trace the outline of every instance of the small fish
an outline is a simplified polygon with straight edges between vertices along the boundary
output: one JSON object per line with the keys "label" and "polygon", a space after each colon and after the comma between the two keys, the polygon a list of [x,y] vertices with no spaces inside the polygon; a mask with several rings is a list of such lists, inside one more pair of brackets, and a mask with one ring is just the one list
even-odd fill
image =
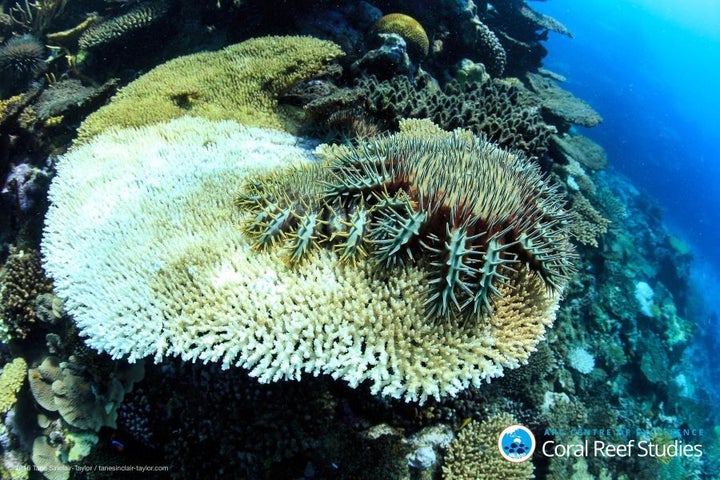
{"label": "small fish", "polygon": [[111,437],[110,446],[118,452],[122,452],[124,451],[126,447],[125,443],[118,439],[114,433]]}
{"label": "small fish", "polygon": [[461,430],[465,427],[472,421],[472,417],[466,417],[461,423],[457,429],[458,431]]}

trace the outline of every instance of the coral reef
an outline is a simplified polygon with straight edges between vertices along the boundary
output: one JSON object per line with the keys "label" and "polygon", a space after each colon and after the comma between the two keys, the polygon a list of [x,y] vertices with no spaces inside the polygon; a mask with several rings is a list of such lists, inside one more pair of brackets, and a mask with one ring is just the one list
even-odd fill
{"label": "coral reef", "polygon": [[457,437],[450,445],[445,456],[445,461],[442,470],[444,480],[479,480],[532,479],[534,468],[532,462],[511,463],[504,459],[498,451],[498,437],[505,428],[518,422],[511,416],[504,413],[491,415],[481,421],[473,420],[459,432]]}
{"label": "coral reef", "polygon": [[[573,127],[601,121],[594,110],[562,89],[565,78],[541,67],[549,32],[572,36],[562,24],[531,9],[526,0],[311,1],[65,0],[4,1],[0,10],[0,262],[0,316],[3,322],[0,387],[15,372],[0,424],[0,477],[78,479],[83,466],[139,464],[170,468],[147,478],[345,478],[352,479],[519,478],[539,478],[717,478],[719,429],[706,419],[718,386],[697,380],[712,367],[706,345],[690,343],[699,328],[688,273],[694,253],[663,226],[660,207],[614,174],[603,149]],[[513,422],[528,426],[536,435],[558,428],[612,426],[648,429],[705,428],[701,459],[535,457],[519,467],[499,461],[496,432]],[[39,268],[39,232],[48,207],[47,186],[56,171],[41,249],[57,293]],[[544,434],[564,442],[593,441],[593,435]],[[692,437],[653,433],[643,437],[663,444]],[[278,130],[343,142],[322,145]],[[119,358],[155,358],[152,364],[129,366]],[[403,31],[381,32],[391,18],[404,22]],[[95,109],[70,151],[65,153],[85,116]],[[23,37],[28,51],[8,59]],[[105,107],[100,107],[119,85],[128,85]]]}
{"label": "coral reef", "polygon": [[67,424],[77,429],[97,432],[104,426],[115,428],[118,411],[126,392],[131,391],[134,383],[142,379],[144,372],[142,363],[131,365],[119,364],[101,385],[76,358],[71,356],[68,361],[60,362],[54,357],[48,355],[38,367],[29,370],[28,376],[32,393],[39,405],[49,412],[57,412]]}
{"label": "coral reef", "polygon": [[85,111],[94,110],[112,93],[117,86],[117,80],[111,80],[100,86],[88,86],[76,79],[66,79],[50,84],[42,93],[32,107],[37,119],[44,122],[59,117],[66,123]]}
{"label": "coral reef", "polygon": [[560,131],[566,132],[570,124],[591,127],[595,126],[602,122],[602,117],[586,102],[576,97],[569,92],[563,89],[552,80],[538,74],[528,73],[526,77],[530,88],[537,94],[543,109],[544,114],[548,116],[553,123],[561,126]]}
{"label": "coral reef", "polygon": [[85,50],[99,48],[110,43],[126,41],[126,37],[134,34],[139,31],[151,28],[157,23],[163,20],[170,8],[171,0],[152,0],[141,3],[126,13],[102,22],[92,25],[83,32],[78,41],[79,48]]}
{"label": "coral reef", "polygon": [[47,170],[38,168],[25,163],[13,166],[0,192],[0,195],[7,204],[12,206],[15,211],[26,216],[32,215],[39,207],[45,203],[45,197],[50,180],[50,176]]}
{"label": "coral reef", "polygon": [[602,147],[588,138],[578,134],[566,134],[564,135],[554,135],[550,138],[553,152],[557,152],[560,157],[577,161],[585,167],[592,170],[604,170],[607,166],[607,155]]}
{"label": "coral reef", "polygon": [[[339,254],[326,249],[291,270],[278,252],[254,250],[237,226],[247,215],[235,210],[229,194],[250,171],[256,179],[264,171],[307,159],[309,153],[295,146],[300,140],[274,132],[244,128],[230,122],[214,123],[191,117],[152,127],[107,132],[61,159],[50,193],[52,204],[46,222],[43,251],[57,291],[91,347],[118,357],[126,355],[131,359],[172,355],[244,367],[263,382],[300,378],[303,372],[340,377],[355,387],[365,380],[373,393],[416,401],[450,395],[523,364],[552,321],[558,297],[543,281],[523,268],[508,274],[493,305],[493,314],[487,321],[448,330],[441,322],[427,322],[428,277],[424,270],[409,264],[387,272],[363,261],[356,266],[339,263]],[[80,215],[78,210],[94,212],[93,216]]]}
{"label": "coral reef", "polygon": [[410,54],[415,56],[415,58],[427,56],[429,51],[429,40],[427,35],[421,24],[413,18],[407,15],[399,13],[386,14],[375,23],[375,30],[379,33],[384,34],[393,33],[398,34],[408,43],[408,50]]}
{"label": "coral reef", "polygon": [[383,79],[392,77],[396,75],[402,75],[411,76],[415,68],[408,54],[408,46],[404,38],[398,34],[390,33],[391,34],[382,33],[378,35],[382,41],[382,45],[375,49],[369,51],[359,59],[352,64],[353,69],[371,74]]}
{"label": "coral reef", "polygon": [[538,113],[538,109],[516,84],[500,81],[479,84],[474,82],[463,85],[452,82],[442,92],[434,82],[423,79],[414,85],[406,77],[396,77],[382,82],[370,76],[359,80],[357,86],[367,98],[369,103],[367,110],[369,114],[387,123],[394,129],[401,118],[428,118],[445,130],[451,130],[459,127],[468,129],[479,135],[485,135],[490,140],[506,148],[523,150],[530,157],[542,157],[547,151],[549,138],[556,130],[544,122]]}
{"label": "coral reef", "polygon": [[568,352],[568,360],[571,367],[579,372],[583,374],[589,374],[595,368],[595,358],[588,350],[582,347],[576,347]]}
{"label": "coral reef", "polygon": [[570,229],[574,238],[578,240],[581,244],[598,247],[598,238],[607,232],[607,228],[611,221],[603,217],[593,206],[582,193],[577,193],[572,196],[572,202],[571,211],[574,218]]}
{"label": "coral reef", "polygon": [[487,66],[488,72],[492,77],[501,77],[505,71],[507,60],[507,54],[500,41],[493,31],[484,23],[476,17],[472,22],[474,29],[475,46],[479,53],[480,60]]}
{"label": "coral reef", "polygon": [[35,438],[32,447],[32,462],[40,473],[48,480],[68,480],[70,476],[70,467],[64,464],[59,458],[56,447],[50,444],[46,436],[42,435]]}
{"label": "coral reef", "polygon": [[343,54],[334,43],[307,37],[257,37],[216,52],[202,52],[174,59],[155,68],[119,91],[109,104],[89,116],[78,130],[78,141],[82,142],[111,126],[122,127],[146,125],[187,115],[200,116],[215,120],[232,119],[252,125],[281,128],[288,123],[277,111],[277,97],[299,82],[323,74],[330,62]]}
{"label": "coral reef", "polygon": [[40,261],[40,254],[36,250],[15,250],[8,258],[0,276],[0,320],[2,326],[4,341],[11,339],[25,339],[37,318],[35,301],[38,296],[51,291],[52,285],[43,272]]}
{"label": "coral reef", "polygon": [[17,399],[17,395],[24,383],[27,372],[27,364],[23,358],[17,357],[11,362],[4,365],[0,377],[0,415],[4,416],[13,406]]}

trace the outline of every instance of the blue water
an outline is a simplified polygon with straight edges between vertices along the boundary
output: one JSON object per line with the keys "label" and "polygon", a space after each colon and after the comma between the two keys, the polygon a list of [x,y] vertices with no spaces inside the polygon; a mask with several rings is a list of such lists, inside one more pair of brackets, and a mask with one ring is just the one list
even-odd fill
{"label": "blue water", "polygon": [[[718,292],[720,265],[720,89],[720,0],[552,0],[547,2],[533,2],[532,7],[563,22],[575,35],[573,40],[553,33],[547,45],[550,53],[544,62],[546,67],[568,77],[565,88],[591,103],[604,116],[604,123],[583,133],[599,142],[607,151],[613,168],[631,179],[638,187],[657,199],[672,232],[694,247],[695,277],[705,283],[708,290]],[[712,309],[718,310],[720,295],[707,295]]]}

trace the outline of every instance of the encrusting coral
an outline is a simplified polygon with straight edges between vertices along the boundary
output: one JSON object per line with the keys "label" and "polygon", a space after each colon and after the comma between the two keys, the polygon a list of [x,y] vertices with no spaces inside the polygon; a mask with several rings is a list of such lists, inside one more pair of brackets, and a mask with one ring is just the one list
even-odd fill
{"label": "encrusting coral", "polygon": [[283,128],[284,120],[277,110],[277,97],[299,82],[323,74],[331,61],[343,55],[339,47],[331,42],[304,36],[272,36],[251,39],[216,52],[202,52],[173,59],[155,68],[119,91],[107,105],[89,116],[78,130],[78,141],[82,142],[109,127],[125,127],[146,125],[187,115],[204,117],[213,120],[229,119],[256,126]]}
{"label": "encrusting coral", "polygon": [[366,261],[340,262],[340,253],[326,248],[292,267],[277,249],[254,250],[251,239],[238,227],[252,215],[235,207],[233,195],[244,179],[262,178],[292,163],[300,168],[314,161],[300,139],[281,132],[244,127],[232,122],[213,122],[198,118],[184,118],[148,127],[108,131],[60,158],[50,193],[52,204],[48,213],[42,247],[56,289],[90,347],[132,360],[152,356],[158,361],[170,355],[243,367],[262,382],[301,378],[302,373],[327,374],[356,386],[365,381],[371,392],[416,402],[451,395],[471,385],[477,386],[525,362],[554,319],[559,290],[548,288],[540,277],[518,263],[496,287],[498,292],[487,320],[448,328],[443,322],[429,321],[425,302],[432,296],[427,269],[410,263],[388,270]]}

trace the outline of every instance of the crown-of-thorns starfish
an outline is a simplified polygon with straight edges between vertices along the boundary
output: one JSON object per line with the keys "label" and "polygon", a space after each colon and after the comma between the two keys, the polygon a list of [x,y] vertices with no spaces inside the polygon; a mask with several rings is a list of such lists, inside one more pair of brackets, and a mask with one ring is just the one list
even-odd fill
{"label": "crown-of-thorns starfish", "polygon": [[415,138],[397,135],[383,138],[351,150],[330,162],[284,170],[246,184],[237,199],[237,204],[252,214],[244,227],[259,249],[281,245],[289,251],[289,264],[296,264],[309,256],[314,249],[326,246],[336,249],[342,261],[355,262],[367,255],[386,268],[413,261],[428,271],[430,291],[426,304],[429,314],[448,319],[476,319],[492,312],[493,299],[500,295],[498,287],[506,282],[508,272],[524,268],[538,275],[551,290],[560,291],[574,269],[574,250],[569,240],[568,217],[561,192],[543,178],[538,168],[518,153],[511,153],[466,132],[455,132],[447,137]]}

